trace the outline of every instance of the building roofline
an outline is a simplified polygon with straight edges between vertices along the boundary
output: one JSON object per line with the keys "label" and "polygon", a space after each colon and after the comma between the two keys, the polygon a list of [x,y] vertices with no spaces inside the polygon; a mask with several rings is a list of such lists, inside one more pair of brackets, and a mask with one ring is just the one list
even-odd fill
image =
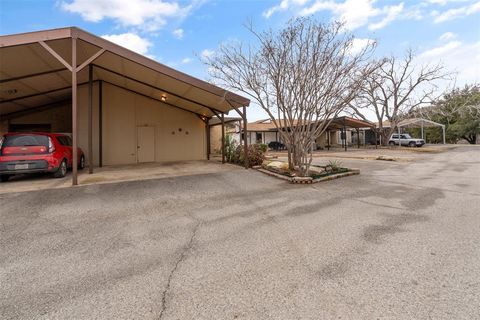
{"label": "building roofline", "polygon": [[174,79],[208,92],[217,96],[220,98],[219,103],[224,100],[237,104],[237,106],[249,106],[250,100],[237,94],[216,86],[203,80],[194,77],[180,71],[174,69],[105,39],[76,27],[75,26],[62,28],[52,29],[0,36],[0,48],[9,47],[34,43],[41,41],[48,41],[69,38],[76,38],[84,41],[131,61],[139,64],[154,71],[161,73]]}

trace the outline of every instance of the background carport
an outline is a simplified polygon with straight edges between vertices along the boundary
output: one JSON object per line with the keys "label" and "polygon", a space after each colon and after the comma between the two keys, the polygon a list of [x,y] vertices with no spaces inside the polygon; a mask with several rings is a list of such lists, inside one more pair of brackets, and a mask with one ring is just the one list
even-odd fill
{"label": "background carport", "polygon": [[[327,134],[327,138],[330,139],[329,131],[335,131],[339,130],[341,132],[342,142],[342,146],[346,152],[347,150],[347,146],[348,144],[346,138],[346,132],[347,128],[350,129],[355,129],[357,133],[357,138],[359,135],[360,129],[371,128],[375,128],[373,123],[345,116],[340,117],[336,117],[332,119],[326,130]],[[360,148],[360,140],[358,137],[357,142],[358,148]],[[328,141],[328,145],[330,145],[330,141]],[[376,142],[376,136],[375,139]]]}
{"label": "background carport", "polygon": [[442,129],[442,141],[444,145],[446,143],[445,138],[445,125],[429,120],[421,118],[413,118],[409,119],[406,119],[400,122],[397,127],[400,135],[400,129],[403,128],[420,128],[421,130],[421,138],[425,140],[424,129],[424,128],[433,127],[441,127]]}
{"label": "background carport", "polygon": [[[76,160],[78,140],[77,85],[88,85],[88,142],[87,155],[89,163],[89,172],[93,173],[93,135],[92,126],[93,84],[98,82],[100,98],[102,93],[102,83],[107,83],[194,114],[204,121],[207,133],[209,120],[213,115],[223,120],[224,114],[234,109],[242,118],[246,127],[246,108],[250,100],[175,70],[75,27],[50,30],[5,36],[0,36],[0,82],[1,86],[0,107],[0,120],[7,120],[13,117],[54,107],[71,99],[72,119],[73,156]],[[77,185],[77,162],[73,161],[72,185]],[[248,143],[244,141],[245,151]]]}

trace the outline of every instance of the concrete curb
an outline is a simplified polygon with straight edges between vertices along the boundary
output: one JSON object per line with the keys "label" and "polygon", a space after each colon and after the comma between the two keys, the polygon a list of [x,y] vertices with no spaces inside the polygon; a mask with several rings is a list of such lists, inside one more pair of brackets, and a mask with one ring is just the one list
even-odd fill
{"label": "concrete curb", "polygon": [[288,177],[271,171],[261,168],[257,169],[256,170],[258,171],[268,175],[274,177],[290,182],[292,182],[292,177]]}
{"label": "concrete curb", "polygon": [[350,171],[336,174],[324,177],[315,179],[313,179],[313,183],[332,180],[340,178],[349,176],[358,175],[360,174],[360,170],[358,169],[350,169]]}
{"label": "concrete curb", "polygon": [[320,178],[314,179],[311,177],[289,177],[267,170],[257,166],[253,168],[253,169],[273,177],[281,179],[289,182],[295,184],[309,184],[332,180],[344,177],[356,175],[360,175],[360,169],[350,169],[350,171],[335,174]]}

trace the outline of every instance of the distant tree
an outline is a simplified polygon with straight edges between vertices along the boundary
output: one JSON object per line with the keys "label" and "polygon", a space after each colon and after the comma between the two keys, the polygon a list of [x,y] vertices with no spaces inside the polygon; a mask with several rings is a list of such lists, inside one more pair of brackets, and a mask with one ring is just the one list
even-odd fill
{"label": "distant tree", "polygon": [[477,136],[480,135],[480,85],[467,85],[463,88],[456,88],[446,93],[439,99],[433,102],[431,106],[420,109],[418,113],[422,116],[445,125],[446,129],[446,140],[455,144],[458,140],[463,139],[472,144],[476,144]]}
{"label": "distant tree", "polygon": [[[448,78],[449,74],[442,65],[427,65],[419,66],[414,63],[415,56],[409,49],[403,59],[399,59],[393,56],[378,61],[378,68],[370,74],[358,98],[353,101],[350,106],[354,114],[366,120],[368,111],[375,113],[378,123],[378,132],[382,138],[382,144],[388,144],[389,137],[394,133],[399,122],[416,109],[431,103],[434,99],[434,94],[436,87],[435,81]],[[384,128],[384,120],[390,121],[390,127]]]}
{"label": "distant tree", "polygon": [[291,21],[280,31],[270,30],[257,33],[250,24],[246,28],[255,36],[256,44],[245,45],[239,42],[222,45],[216,55],[204,59],[214,82],[248,95],[254,101],[266,112],[277,129],[287,149],[290,169],[298,169],[301,175],[308,175],[316,140],[325,130],[329,124],[327,120],[334,117],[346,107],[358,94],[366,77],[372,70],[368,63],[375,43],[371,43],[360,50],[354,50],[354,37],[344,31],[342,23],[322,24],[310,18],[298,18]]}

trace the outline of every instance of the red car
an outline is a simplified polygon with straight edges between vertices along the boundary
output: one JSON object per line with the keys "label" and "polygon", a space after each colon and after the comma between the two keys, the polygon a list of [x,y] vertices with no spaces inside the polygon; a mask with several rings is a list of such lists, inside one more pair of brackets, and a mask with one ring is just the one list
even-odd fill
{"label": "red car", "polygon": [[[59,178],[66,176],[68,168],[72,168],[72,141],[69,135],[52,133],[6,133],[0,140],[0,178],[2,182],[7,181],[12,175],[19,174],[39,172],[43,172],[52,173],[54,177]],[[78,147],[78,168],[83,169],[85,165],[85,158],[82,150]]]}

